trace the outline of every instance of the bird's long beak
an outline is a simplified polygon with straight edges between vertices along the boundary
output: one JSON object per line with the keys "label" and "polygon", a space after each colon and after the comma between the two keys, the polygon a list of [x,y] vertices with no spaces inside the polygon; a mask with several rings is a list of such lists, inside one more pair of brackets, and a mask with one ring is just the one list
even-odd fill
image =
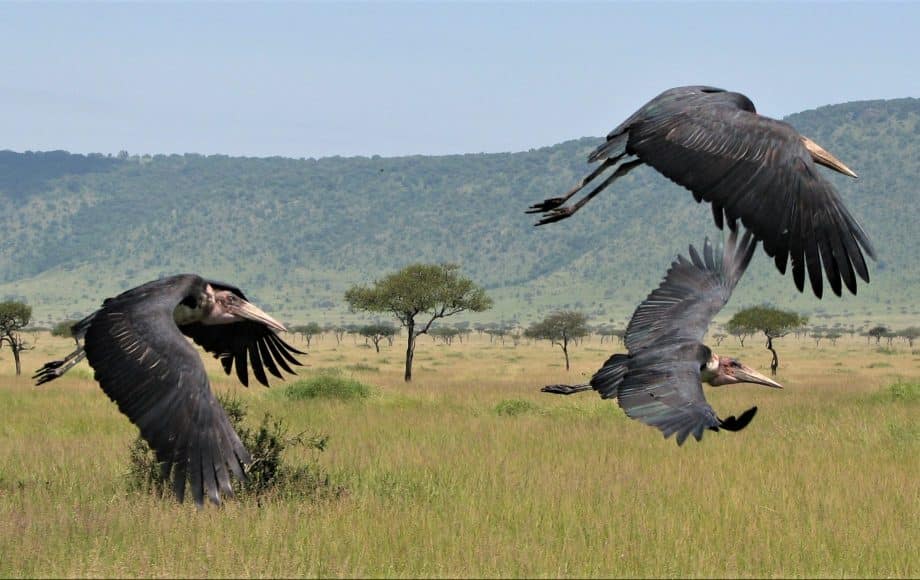
{"label": "bird's long beak", "polygon": [[285,326],[254,305],[244,300],[240,300],[238,304],[233,306],[233,314],[251,320],[262,323],[271,328],[278,331],[288,332]]}
{"label": "bird's long beak", "polygon": [[740,382],[759,384],[775,388],[783,388],[781,384],[769,378],[753,369],[742,364],[740,367],[734,370],[734,377]]}
{"label": "bird's long beak", "polygon": [[811,155],[814,161],[836,171],[854,178],[859,176],[838,159],[809,138],[802,136],[801,138],[804,145]]}

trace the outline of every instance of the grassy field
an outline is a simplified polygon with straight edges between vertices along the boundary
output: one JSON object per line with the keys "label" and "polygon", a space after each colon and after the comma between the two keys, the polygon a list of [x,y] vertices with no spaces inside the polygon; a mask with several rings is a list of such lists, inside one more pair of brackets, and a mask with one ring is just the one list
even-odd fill
{"label": "grassy field", "polygon": [[[414,383],[403,384],[401,343],[378,354],[347,337],[339,346],[331,335],[313,343],[304,376],[332,367],[373,387],[370,398],[347,401],[323,399],[289,401],[278,387],[244,389],[222,375],[212,359],[207,362],[217,390],[234,392],[249,406],[251,420],[267,411],[286,420],[292,430],[328,433],[329,445],[318,461],[347,492],[342,497],[312,501],[238,501],[202,510],[130,491],[127,484],[128,448],[137,431],[95,385],[88,367],[38,390],[14,375],[9,350],[0,353],[0,576],[698,576],[916,577],[920,572],[920,352],[898,342],[892,350],[867,345],[865,339],[840,340],[836,346],[788,337],[779,341],[781,391],[754,386],[707,389],[707,397],[724,417],[758,404],[760,413],[743,433],[711,433],[680,448],[653,429],[626,418],[615,404],[587,393],[567,398],[541,394],[538,387],[552,382],[583,382],[617,346],[593,339],[574,349],[572,372],[565,372],[560,351],[545,344],[496,345],[474,335],[469,343],[444,346],[423,338],[417,351]],[[28,371],[66,352],[73,342],[44,335],[23,362]],[[741,349],[730,339],[719,349],[761,369],[768,368],[769,354],[756,339]],[[294,464],[311,460],[314,455],[300,450],[286,458]]]}

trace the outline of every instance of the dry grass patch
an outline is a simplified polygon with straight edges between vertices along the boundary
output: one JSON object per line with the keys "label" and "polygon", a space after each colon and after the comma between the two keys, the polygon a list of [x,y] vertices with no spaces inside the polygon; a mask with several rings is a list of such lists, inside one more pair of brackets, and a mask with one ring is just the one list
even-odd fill
{"label": "dry grass patch", "polygon": [[[576,350],[571,373],[556,367],[562,354],[545,343],[500,346],[477,337],[441,350],[424,341],[417,347],[427,362],[410,385],[402,381],[401,347],[387,347],[378,355],[348,342],[316,341],[299,380],[311,381],[325,368],[365,364],[378,367],[378,372],[355,372],[375,393],[357,405],[322,396],[294,402],[283,395],[285,386],[243,388],[227,378],[214,386],[243,400],[255,418],[271,412],[292,430],[328,434],[328,447],[315,461],[349,492],[335,501],[313,502],[282,498],[259,506],[242,501],[200,511],[127,491],[125,450],[137,433],[89,377],[68,377],[37,390],[0,365],[0,553],[0,576],[590,576],[656,577],[661,576],[856,576],[915,577],[919,572],[920,457],[916,395],[920,372],[910,353],[883,354],[855,339],[816,349],[813,341],[784,338],[779,344],[783,390],[746,386],[705,390],[719,413],[734,414],[756,403],[761,410],[750,426],[741,433],[710,433],[679,448],[654,430],[624,417],[615,404],[588,393],[560,398],[538,392],[543,384],[584,382],[617,346]],[[742,349],[728,339],[720,350],[764,369],[770,354],[757,343]],[[310,449],[291,449],[286,458],[295,464],[311,461]],[[26,353],[25,369],[38,368],[46,355]],[[208,356],[208,372],[221,375],[217,362]],[[64,353],[70,345],[41,337]],[[510,416],[497,408],[527,409]],[[337,377],[355,381],[348,371]]]}

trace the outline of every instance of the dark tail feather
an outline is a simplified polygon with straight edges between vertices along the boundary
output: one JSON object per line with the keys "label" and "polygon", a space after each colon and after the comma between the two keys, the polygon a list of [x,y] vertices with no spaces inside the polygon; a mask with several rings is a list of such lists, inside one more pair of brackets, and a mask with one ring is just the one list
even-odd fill
{"label": "dark tail feather", "polygon": [[595,373],[591,380],[591,385],[594,390],[598,391],[602,398],[606,399],[617,397],[619,386],[625,376],[628,369],[627,364],[629,360],[629,356],[624,354],[613,354],[605,363],[602,368]]}
{"label": "dark tail feather", "polygon": [[625,154],[625,150],[628,137],[628,133],[624,131],[612,137],[608,136],[607,141],[599,146],[589,154],[588,162],[592,163],[602,159],[619,158]]}
{"label": "dark tail feather", "polygon": [[719,419],[719,425],[717,429],[722,429],[734,432],[742,430],[749,424],[756,414],[757,410],[756,405],[742,413],[739,417],[731,416],[725,419]]}
{"label": "dark tail feather", "polygon": [[570,385],[558,384],[554,384],[552,385],[547,385],[541,388],[541,392],[551,393],[555,394],[568,395],[584,391],[591,390],[592,388],[591,384]]}

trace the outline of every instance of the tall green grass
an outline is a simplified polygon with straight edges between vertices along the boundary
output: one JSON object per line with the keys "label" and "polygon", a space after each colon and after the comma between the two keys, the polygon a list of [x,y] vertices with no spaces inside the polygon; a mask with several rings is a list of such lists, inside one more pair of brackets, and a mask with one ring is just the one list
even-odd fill
{"label": "tall green grass", "polygon": [[[542,343],[518,347],[522,361],[510,364],[487,341],[475,340],[452,348],[467,355],[441,368],[417,372],[413,384],[403,384],[400,357],[380,364],[362,404],[343,404],[339,397],[313,396],[295,401],[284,394],[286,386],[244,388],[221,382],[217,390],[237,395],[257,418],[267,412],[284,420],[293,432],[317,431],[328,435],[326,449],[315,461],[348,492],[319,502],[280,497],[261,502],[239,501],[201,510],[129,491],[125,450],[137,432],[91,380],[65,378],[35,390],[27,380],[0,374],[0,576],[136,576],[639,577],[915,577],[919,574],[920,444],[917,435],[916,393],[920,370],[907,353],[887,356],[866,348],[815,349],[806,341],[788,343],[780,372],[783,390],[743,386],[704,390],[719,414],[733,414],[756,403],[761,410],[748,428],[738,433],[710,433],[679,448],[656,430],[624,417],[613,402],[601,400],[592,392],[560,398],[538,392],[543,384],[580,381],[602,363],[607,352],[575,352],[571,373],[548,366],[558,354]],[[720,349],[762,369],[769,361],[768,351],[726,344]],[[319,367],[332,349],[322,344],[311,350],[311,363]],[[311,461],[312,451],[292,449],[288,457],[293,464]],[[362,360],[368,353],[342,345],[348,365]],[[897,366],[898,378],[890,368],[865,368],[883,359]],[[853,369],[847,374],[828,372],[841,360]],[[321,374],[318,368],[301,379],[308,385]],[[498,408],[534,409],[509,416]],[[338,380],[351,381],[347,374],[326,374]]]}

